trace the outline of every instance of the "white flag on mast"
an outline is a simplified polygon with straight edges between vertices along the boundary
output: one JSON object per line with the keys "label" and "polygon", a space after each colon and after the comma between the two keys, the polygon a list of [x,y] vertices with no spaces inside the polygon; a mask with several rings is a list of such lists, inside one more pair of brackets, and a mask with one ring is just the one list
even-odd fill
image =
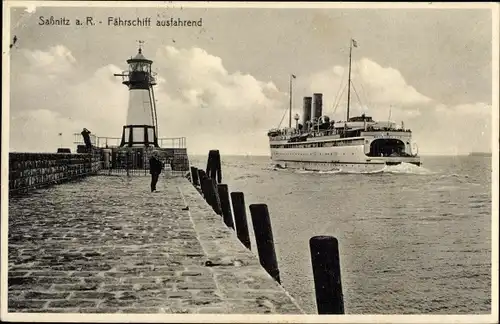
{"label": "white flag on mast", "polygon": [[357,48],[358,46],[356,40],[352,39],[352,45]]}

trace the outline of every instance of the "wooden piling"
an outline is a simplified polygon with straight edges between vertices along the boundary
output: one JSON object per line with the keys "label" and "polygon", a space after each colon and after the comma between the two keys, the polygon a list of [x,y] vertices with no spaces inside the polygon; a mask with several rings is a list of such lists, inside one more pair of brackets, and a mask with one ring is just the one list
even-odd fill
{"label": "wooden piling", "polygon": [[226,225],[234,230],[234,226],[233,217],[231,210],[228,188],[229,187],[225,184],[218,184],[217,187],[218,193],[220,200],[222,213],[224,222]]}
{"label": "wooden piling", "polygon": [[218,215],[222,215],[222,212],[220,206],[220,202],[218,197],[218,193],[216,187],[217,186],[213,183],[216,181],[210,178],[204,178],[203,181],[202,189],[204,197],[207,202]]}
{"label": "wooden piling", "polygon": [[211,200],[210,202],[211,197],[209,192],[211,185],[211,180],[206,178],[201,180],[201,190],[203,197],[208,204],[212,205]]}
{"label": "wooden piling", "polygon": [[197,170],[198,176],[198,178],[200,185],[201,192],[203,196],[205,196],[204,189],[204,181],[203,181],[206,177],[205,172],[203,170],[199,169]]}
{"label": "wooden piling", "polygon": [[206,173],[208,177],[212,178],[212,173],[211,173],[214,163],[213,152],[215,151],[211,150],[210,150],[208,154],[206,169]]}
{"label": "wooden piling", "polygon": [[204,198],[205,193],[204,192],[204,177],[203,179],[202,175],[201,171],[203,171],[199,169],[197,170],[198,176],[198,177],[200,184],[200,192]]}
{"label": "wooden piling", "polygon": [[205,171],[201,169],[198,169],[198,178],[200,182],[204,179],[207,178]]}
{"label": "wooden piling", "polygon": [[241,192],[233,192],[230,194],[234,215],[234,219],[236,227],[237,235],[242,244],[250,250],[251,250],[251,243],[249,235],[247,219],[245,202],[244,198],[244,194]]}
{"label": "wooden piling", "polygon": [[311,259],[313,271],[315,286],[316,299],[318,314],[344,314],[344,305],[341,280],[338,243],[337,239],[331,236],[314,236],[309,240],[311,255]]}
{"label": "wooden piling", "polygon": [[251,204],[249,207],[252,219],[260,263],[264,268],[277,282],[281,284],[279,270],[274,245],[271,223],[269,215],[267,204]]}
{"label": "wooden piling", "polygon": [[212,187],[211,191],[213,192],[213,208],[216,213],[221,216],[223,215],[222,213],[221,202],[218,191],[217,186],[216,180],[212,178],[208,178],[211,180]]}
{"label": "wooden piling", "polygon": [[217,184],[220,184],[222,180],[221,163],[220,154],[219,150],[210,150],[209,153],[207,163],[206,172],[207,176],[211,178],[216,180]]}
{"label": "wooden piling", "polygon": [[194,186],[198,186],[199,184],[198,169],[195,167],[191,167],[191,181]]}

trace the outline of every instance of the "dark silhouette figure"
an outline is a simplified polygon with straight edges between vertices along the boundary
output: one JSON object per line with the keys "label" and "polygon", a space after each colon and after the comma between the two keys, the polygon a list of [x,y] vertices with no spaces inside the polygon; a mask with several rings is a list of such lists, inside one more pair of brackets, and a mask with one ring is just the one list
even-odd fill
{"label": "dark silhouette figure", "polygon": [[88,152],[91,152],[92,145],[90,137],[91,132],[88,129],[84,128],[83,127],[83,131],[81,133],[82,136]]}
{"label": "dark silhouette figure", "polygon": [[163,164],[160,160],[159,158],[159,154],[155,151],[152,155],[150,159],[149,158],[150,174],[152,175],[151,184],[151,192],[152,192],[156,191],[156,187],[157,181],[158,183],[159,176],[163,168]]}

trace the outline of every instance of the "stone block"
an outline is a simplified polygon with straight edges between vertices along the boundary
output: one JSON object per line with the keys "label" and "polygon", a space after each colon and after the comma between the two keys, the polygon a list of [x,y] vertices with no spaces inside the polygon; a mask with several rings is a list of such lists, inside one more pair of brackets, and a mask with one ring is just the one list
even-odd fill
{"label": "stone block", "polygon": [[58,308],[87,307],[96,307],[97,305],[97,301],[85,300],[75,299],[72,299],[68,300],[56,300],[50,301],[47,307],[50,308]]}
{"label": "stone block", "polygon": [[9,311],[14,311],[18,309],[33,309],[42,308],[48,303],[47,301],[39,300],[14,300],[9,298],[8,301],[8,305]]}
{"label": "stone block", "polygon": [[29,291],[25,293],[24,298],[30,300],[48,300],[61,299],[65,299],[71,294],[68,292],[63,292],[49,293],[43,292]]}

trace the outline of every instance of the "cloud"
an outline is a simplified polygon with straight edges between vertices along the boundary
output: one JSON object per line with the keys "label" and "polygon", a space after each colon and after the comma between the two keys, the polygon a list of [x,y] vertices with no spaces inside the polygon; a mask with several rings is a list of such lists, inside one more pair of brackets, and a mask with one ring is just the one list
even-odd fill
{"label": "cloud", "polygon": [[253,76],[239,72],[230,73],[224,67],[220,58],[211,55],[199,48],[179,49],[168,46],[158,50],[154,59],[154,67],[161,72],[161,80],[156,90],[158,102],[157,106],[161,136],[173,137],[178,136],[188,136],[189,149],[194,152],[205,153],[208,149],[220,147],[221,151],[236,154],[268,154],[268,149],[266,133],[269,128],[276,127],[286,107],[286,94],[280,92],[274,84],[257,80]]}
{"label": "cloud", "polygon": [[358,76],[366,83],[369,88],[374,101],[381,104],[391,104],[396,100],[401,105],[408,106],[426,104],[432,101],[431,99],[417,92],[414,88],[407,84],[404,78],[399,71],[389,67],[385,68],[370,60],[365,58],[362,58],[359,63],[357,61],[354,71],[354,77]]}
{"label": "cloud", "polygon": [[[56,112],[42,108],[43,109],[24,111],[12,114],[11,113],[10,133],[10,150],[20,152],[56,152],[58,147],[63,146],[67,147],[68,142],[72,140],[72,133],[81,128],[79,123],[66,117]],[[59,136],[59,132],[64,135]]]}
{"label": "cloud", "polygon": [[[492,105],[485,103],[465,104],[453,106],[446,106],[420,93],[413,87],[408,84],[400,72],[390,67],[384,67],[368,59],[364,58],[358,61],[353,61],[352,68],[352,79],[350,116],[356,115],[364,112],[379,120],[391,120],[399,123],[404,120],[405,127],[411,128],[422,153],[435,154],[461,154],[473,151],[491,151],[491,131]],[[298,83],[301,94],[309,95],[315,92],[320,92],[324,94],[323,107],[323,113],[329,115],[335,120],[346,120],[347,93],[346,89],[348,69],[342,66],[335,66],[327,70],[318,72],[302,78]]]}
{"label": "cloud", "polygon": [[477,103],[452,106],[448,106],[439,104],[430,109],[428,114],[422,115],[411,120],[416,140],[417,140],[422,151],[424,148],[426,153],[445,154],[461,154],[473,151],[481,151],[486,152],[491,151],[492,139],[492,105],[484,103]]}
{"label": "cloud", "polygon": [[[379,114],[388,114],[382,117],[388,117],[389,106],[400,107],[411,114],[419,114],[418,107],[423,107],[433,102],[433,100],[421,94],[414,88],[407,84],[404,78],[399,71],[389,67],[383,67],[368,59],[364,58],[358,61],[353,61],[352,65],[351,76],[352,83],[351,90],[351,107],[355,113],[359,113],[368,109],[373,113]],[[348,68],[341,66],[333,66],[332,68],[312,74],[299,81],[299,87],[308,93],[319,92],[324,94],[324,106],[327,112],[332,113],[335,106],[344,111],[347,104],[347,94]],[[341,117],[345,118],[343,114],[342,111]]]}
{"label": "cloud", "polygon": [[[224,152],[240,154],[264,154],[268,153],[266,132],[269,128],[277,126],[286,106],[286,94],[281,93],[274,84],[257,80],[253,76],[239,72],[230,73],[224,67],[220,58],[211,55],[199,48],[183,49],[165,47],[159,49],[154,57],[153,71],[161,71],[155,89],[160,137],[173,137],[184,136],[188,138],[190,152],[204,154],[210,148],[224,147]],[[120,137],[127,113],[128,90],[113,74],[127,68],[108,65],[91,72],[83,70],[69,50],[62,46],[56,46],[44,51],[24,51],[22,56],[14,59],[11,107],[11,150],[27,150],[46,148],[53,152],[60,144],[60,138],[52,136],[64,130],[64,146],[73,147],[71,133],[78,132],[85,126],[99,136]],[[27,125],[32,128],[29,133],[25,133]],[[40,123],[38,128],[34,120]],[[51,118],[59,122],[51,122]]]}
{"label": "cloud", "polygon": [[[120,92],[124,86],[112,75],[122,70],[112,65],[102,67],[95,71],[88,72],[78,65],[77,61],[68,49],[63,46],[54,46],[45,51],[38,50],[32,51],[24,50],[20,56],[12,56],[13,66],[11,70],[11,100],[10,151],[35,151],[39,150],[54,151],[61,145],[75,149],[73,133],[79,133],[83,127],[87,127],[99,136],[113,129],[112,136],[120,136],[125,117],[127,100]],[[62,132],[62,138],[57,135]]]}
{"label": "cloud", "polygon": [[67,72],[73,72],[74,66],[76,60],[68,49],[61,45],[52,47],[46,52],[39,50],[31,51],[27,50],[23,50],[23,54],[27,60],[27,64],[33,68],[38,69],[49,74],[61,74]]}
{"label": "cloud", "polygon": [[[144,53],[154,61],[153,70],[159,72],[155,89],[160,137],[187,137],[188,149],[191,154],[204,154],[210,149],[217,148],[226,154],[269,154],[266,130],[277,126],[288,106],[288,89],[281,90],[273,83],[260,81],[253,76],[239,71],[229,72],[224,66],[222,59],[199,48],[182,49],[168,46],[157,49],[157,53]],[[22,55],[12,56],[11,99],[11,151],[54,151],[61,145],[74,148],[72,132],[79,133],[84,126],[99,136],[120,137],[127,113],[128,89],[112,74],[121,72],[126,66],[105,65],[94,71],[85,70],[68,48],[58,45],[45,50],[23,51]],[[420,93],[407,83],[400,72],[390,67],[385,67],[365,58],[354,62],[352,72],[354,88],[351,94],[351,115],[366,112],[376,119],[402,121],[413,130],[421,152],[436,153],[463,153],[473,150],[488,150],[491,146],[491,105],[484,103],[450,106],[446,106]],[[316,92],[324,92],[324,113],[336,120],[345,119],[346,90],[340,100],[335,100],[347,83],[347,67],[334,66],[328,69],[296,78],[296,112],[301,112],[299,97]]]}

